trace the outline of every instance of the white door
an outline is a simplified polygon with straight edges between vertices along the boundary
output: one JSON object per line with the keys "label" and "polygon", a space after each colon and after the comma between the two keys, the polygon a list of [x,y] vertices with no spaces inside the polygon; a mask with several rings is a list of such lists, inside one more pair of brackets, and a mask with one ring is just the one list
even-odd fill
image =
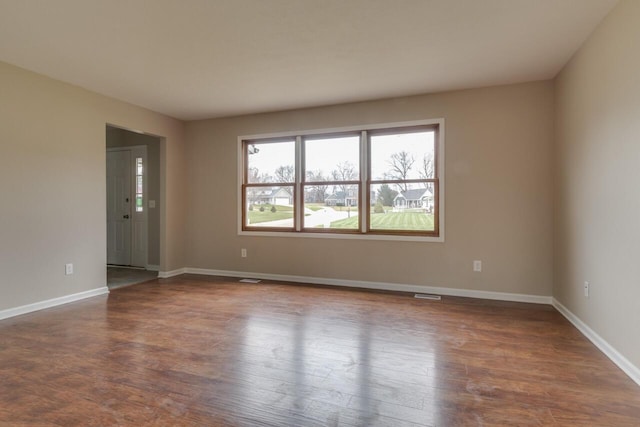
{"label": "white door", "polygon": [[131,166],[131,153],[127,150],[120,151],[107,151],[107,264],[131,265],[131,179],[132,175]]}

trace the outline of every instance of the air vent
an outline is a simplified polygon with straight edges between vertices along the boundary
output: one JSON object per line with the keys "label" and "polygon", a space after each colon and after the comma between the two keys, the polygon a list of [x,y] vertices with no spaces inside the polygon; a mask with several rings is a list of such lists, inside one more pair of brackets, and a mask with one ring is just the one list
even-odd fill
{"label": "air vent", "polygon": [[441,300],[441,296],[440,295],[426,294],[416,294],[415,293],[414,298],[420,299],[437,300]]}
{"label": "air vent", "polygon": [[245,279],[240,279],[239,282],[246,283],[259,283],[262,281],[258,279],[243,278]]}

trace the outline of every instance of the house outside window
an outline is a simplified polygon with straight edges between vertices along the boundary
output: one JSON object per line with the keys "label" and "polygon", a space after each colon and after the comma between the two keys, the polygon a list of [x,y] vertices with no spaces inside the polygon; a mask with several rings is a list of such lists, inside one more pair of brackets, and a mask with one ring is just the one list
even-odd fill
{"label": "house outside window", "polygon": [[239,233],[265,235],[440,241],[444,240],[443,216],[444,210],[444,119],[289,133],[277,135],[261,135],[239,138]]}

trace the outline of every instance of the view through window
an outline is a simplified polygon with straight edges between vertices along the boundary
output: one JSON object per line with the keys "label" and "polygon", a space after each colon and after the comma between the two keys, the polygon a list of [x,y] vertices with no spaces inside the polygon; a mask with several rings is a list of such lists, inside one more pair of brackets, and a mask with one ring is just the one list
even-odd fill
{"label": "view through window", "polygon": [[439,136],[441,126],[440,122],[418,125],[355,130],[344,132],[302,134],[278,138],[258,138],[242,139],[242,231],[274,232],[427,236],[438,237],[440,233],[440,171],[442,167],[438,152],[442,142]]}

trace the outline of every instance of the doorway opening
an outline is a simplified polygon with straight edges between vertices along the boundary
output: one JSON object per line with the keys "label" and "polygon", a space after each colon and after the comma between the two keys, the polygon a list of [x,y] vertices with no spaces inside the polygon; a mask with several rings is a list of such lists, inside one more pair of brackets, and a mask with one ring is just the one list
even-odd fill
{"label": "doorway opening", "polygon": [[160,149],[161,137],[133,132],[107,124],[106,131],[107,233],[107,285],[111,289],[151,280],[157,277],[160,261]]}

